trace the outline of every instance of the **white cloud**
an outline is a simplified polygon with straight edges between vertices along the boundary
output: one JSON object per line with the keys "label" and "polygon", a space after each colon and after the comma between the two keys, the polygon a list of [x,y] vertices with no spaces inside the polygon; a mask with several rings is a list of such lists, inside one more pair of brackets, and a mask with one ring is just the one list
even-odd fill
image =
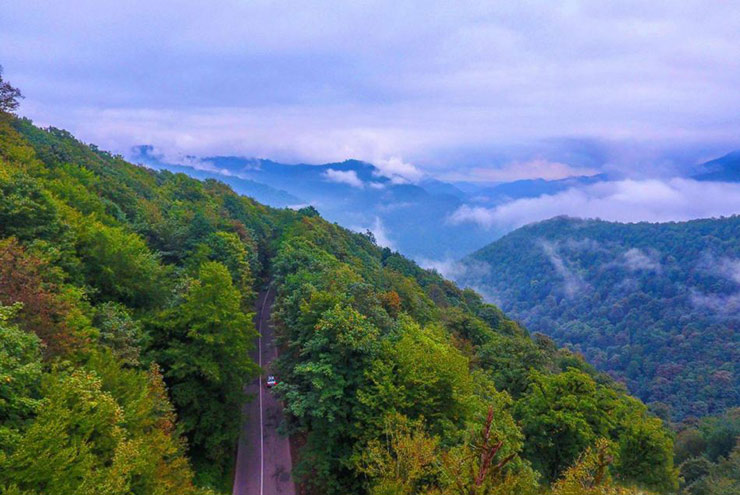
{"label": "white cloud", "polygon": [[690,296],[692,302],[695,306],[706,308],[719,315],[734,316],[740,315],[740,292],[726,295],[722,295],[708,294],[692,289]]}
{"label": "white cloud", "polygon": [[392,157],[384,159],[375,159],[374,164],[379,171],[379,174],[390,179],[395,184],[412,182],[411,183],[418,182],[425,174],[412,164],[404,161],[398,157]]}
{"label": "white cloud", "polygon": [[[736,109],[740,107],[740,45],[736,42],[740,11],[735,2],[713,2],[709,9],[706,1],[656,2],[614,1],[604,5],[587,2],[459,1],[452,10],[446,1],[428,0],[420,10],[418,3],[394,0],[327,4],[309,1],[224,0],[217,9],[206,9],[196,0],[130,0],[122,10],[115,2],[4,0],[0,17],[0,56],[8,79],[25,91],[21,112],[39,122],[66,128],[81,138],[120,153],[139,143],[151,143],[198,155],[233,154],[296,161],[323,162],[400,156],[419,167],[451,170],[498,162],[500,148],[513,144],[527,146],[550,138],[583,137],[633,144],[636,139],[671,150],[681,143],[712,145],[712,153],[737,143],[740,125]],[[461,152],[489,147],[473,160],[459,160]],[[548,157],[555,162],[571,163],[569,155]],[[525,161],[536,154],[515,158]]]}
{"label": "white cloud", "polygon": [[536,159],[524,162],[512,162],[500,167],[483,168],[477,167],[473,168],[464,175],[459,175],[457,179],[491,182],[507,182],[525,179],[539,179],[554,180],[577,176],[590,176],[599,173],[597,169],[581,167],[574,167],[564,163],[550,161],[542,159]]}
{"label": "white cloud", "polygon": [[323,174],[327,181],[332,182],[346,184],[352,187],[359,188],[364,188],[364,183],[357,175],[356,171],[353,170],[343,171],[332,169],[327,169]]}
{"label": "white cloud", "polygon": [[557,273],[563,278],[563,288],[566,296],[571,297],[585,289],[587,285],[580,275],[568,267],[563,259],[558,252],[556,246],[551,243],[541,240],[540,245]]}
{"label": "white cloud", "polygon": [[630,180],[603,182],[583,187],[570,189],[554,195],[545,195],[535,198],[518,199],[494,208],[474,207],[463,205],[450,215],[447,221],[454,224],[473,222],[487,228],[513,229],[526,224],[560,215],[588,218],[599,218],[610,221],[629,222],[649,221],[654,222],[681,221],[697,218],[727,216],[740,213],[740,184],[703,182],[681,179],[672,179],[667,181],[651,180],[638,181]]}
{"label": "white cloud", "polygon": [[726,278],[735,282],[735,283],[740,285],[740,259],[734,259],[726,257],[723,257],[717,264],[715,268],[717,272]]}
{"label": "white cloud", "polygon": [[705,293],[696,289],[692,289],[690,295],[692,303],[696,306],[706,308],[719,315],[730,316],[740,316],[740,259],[725,257],[717,258],[708,252],[706,252],[703,261],[699,264],[699,268],[709,273],[722,277],[735,283],[737,288],[734,292],[727,294],[715,294]]}
{"label": "white cloud", "polygon": [[639,271],[643,270],[648,271],[653,271],[657,273],[661,271],[662,267],[658,253],[654,251],[646,252],[638,248],[631,248],[623,254],[624,264],[630,271]]}
{"label": "white cloud", "polygon": [[377,244],[382,247],[386,247],[394,249],[394,245],[393,241],[389,238],[389,233],[383,224],[380,218],[376,216],[372,226],[369,230],[372,232]]}

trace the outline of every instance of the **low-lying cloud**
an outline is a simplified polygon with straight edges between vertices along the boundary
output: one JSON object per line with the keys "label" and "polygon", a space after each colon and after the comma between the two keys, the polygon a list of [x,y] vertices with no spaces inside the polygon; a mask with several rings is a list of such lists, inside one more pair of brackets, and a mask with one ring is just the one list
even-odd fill
{"label": "low-lying cloud", "polygon": [[556,180],[576,176],[590,176],[598,174],[599,170],[593,168],[579,167],[574,167],[564,163],[542,159],[535,159],[524,162],[512,162],[500,167],[496,167],[482,168],[476,167],[471,170],[466,172],[469,178],[471,175],[476,181],[493,182],[507,182],[528,179],[535,179]]}
{"label": "low-lying cloud", "polygon": [[647,252],[637,248],[631,248],[623,254],[624,262],[624,266],[631,271],[653,271],[657,273],[661,271],[662,267],[658,253],[654,251]]}
{"label": "low-lying cloud", "polygon": [[555,270],[563,279],[563,289],[566,296],[571,297],[575,295],[587,287],[586,282],[574,271],[567,266],[565,260],[559,254],[555,245],[549,242],[542,240],[540,245]]}
{"label": "low-lying cloud", "polygon": [[471,222],[486,228],[513,229],[526,224],[560,215],[590,218],[598,218],[611,221],[628,222],[648,221],[652,222],[685,221],[690,219],[733,215],[740,212],[740,184],[730,183],[701,182],[692,180],[676,178],[668,180],[628,180],[604,182],[577,188],[572,188],[556,194],[515,200],[493,208],[478,207],[463,205],[450,215],[447,221],[453,224]]}
{"label": "low-lying cloud", "polygon": [[379,171],[379,175],[389,178],[393,184],[408,183],[413,183],[417,182],[423,177],[424,173],[412,164],[405,161],[398,157],[385,158],[374,160],[374,165]]}
{"label": "low-lying cloud", "polygon": [[356,171],[352,170],[344,171],[332,169],[327,169],[323,174],[325,179],[330,182],[345,184],[357,188],[364,188],[364,183],[357,175]]}

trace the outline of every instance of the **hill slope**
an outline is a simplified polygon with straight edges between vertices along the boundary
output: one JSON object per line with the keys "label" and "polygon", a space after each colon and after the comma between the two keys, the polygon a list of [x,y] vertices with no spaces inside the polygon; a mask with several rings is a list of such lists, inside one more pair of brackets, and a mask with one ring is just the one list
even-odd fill
{"label": "hill slope", "polygon": [[646,401],[658,401],[670,404],[676,417],[714,413],[740,403],[740,247],[740,217],[664,224],[623,224],[592,220],[557,218],[523,227],[469,256],[464,262],[468,269],[459,282],[479,288],[512,316],[582,353],[599,368],[626,382],[631,391]]}
{"label": "hill slope", "polygon": [[[554,493],[572,493],[593,464],[619,453],[609,471],[622,482],[667,493],[676,486],[671,436],[643,404],[580,359],[543,336],[533,338],[497,308],[388,249],[377,247],[371,236],[353,233],[322,219],[312,207],[298,211],[270,209],[236,193],[223,183],[138,167],[78,141],[64,130],[35,128],[31,122],[0,113],[0,411],[0,491],[11,493],[92,493],[129,494],[229,492],[245,384],[259,371],[247,354],[256,335],[250,318],[255,294],[270,278],[277,293],[274,321],[284,349],[278,368],[282,383],[276,388],[288,411],[285,427],[302,447],[294,474],[310,493],[470,493],[476,489],[523,495],[535,492],[560,478]],[[597,476],[600,483],[613,483],[609,474]],[[409,467],[398,470],[398,458]]]}

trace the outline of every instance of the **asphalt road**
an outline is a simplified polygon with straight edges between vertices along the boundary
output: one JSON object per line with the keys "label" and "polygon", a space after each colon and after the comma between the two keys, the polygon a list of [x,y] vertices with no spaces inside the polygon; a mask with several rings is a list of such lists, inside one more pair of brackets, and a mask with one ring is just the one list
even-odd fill
{"label": "asphalt road", "polygon": [[[292,464],[288,438],[278,434],[277,429],[282,417],[282,406],[264,385],[265,375],[247,386],[247,393],[254,398],[245,405],[243,411],[244,421],[239,441],[233,489],[233,495],[295,495],[295,487],[290,475]],[[274,290],[269,290],[258,298],[258,309],[255,322],[258,331],[261,335],[251,356],[267,371],[271,362],[277,355],[273,329],[269,319],[274,299]]]}

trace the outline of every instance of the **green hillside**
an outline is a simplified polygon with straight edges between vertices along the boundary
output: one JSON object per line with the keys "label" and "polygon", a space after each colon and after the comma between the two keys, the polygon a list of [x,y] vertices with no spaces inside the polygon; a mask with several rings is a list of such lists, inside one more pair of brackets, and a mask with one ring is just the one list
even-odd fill
{"label": "green hillside", "polygon": [[0,458],[0,494],[140,494],[229,492],[244,387],[259,371],[247,355],[256,334],[250,318],[255,296],[270,280],[277,293],[275,318],[283,351],[279,365],[282,381],[278,388],[287,410],[286,428],[301,449],[295,475],[309,493],[439,493],[540,493],[552,485],[553,494],[629,493],[634,486],[667,493],[677,486],[671,435],[641,402],[629,396],[620,386],[544,336],[534,337],[471,290],[464,290],[373,242],[370,235],[355,234],[321,219],[312,208],[296,211],[270,209],[238,195],[222,183],[137,167],[55,129],[38,129],[30,121],[0,114]]}
{"label": "green hillside", "polygon": [[552,337],[559,343],[581,353],[598,368],[625,382],[629,390],[645,401],[668,404],[674,418],[715,414],[740,403],[740,215],[727,218],[656,224],[645,223],[623,224],[594,220],[557,218],[523,227],[473,254],[463,262],[469,267],[461,282],[478,288],[500,304],[504,310],[527,325]]}

